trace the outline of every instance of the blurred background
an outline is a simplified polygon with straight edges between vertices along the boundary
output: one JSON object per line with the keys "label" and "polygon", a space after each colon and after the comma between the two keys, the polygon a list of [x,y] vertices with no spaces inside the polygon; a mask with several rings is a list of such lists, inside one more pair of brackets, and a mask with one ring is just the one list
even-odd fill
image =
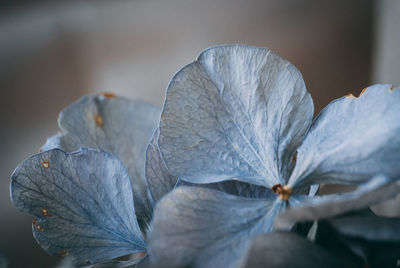
{"label": "blurred background", "polygon": [[313,97],[317,112],[334,99],[349,93],[358,94],[364,87],[377,82],[400,84],[400,1],[392,0],[375,1],[369,0],[236,0],[92,1],[35,1],[16,0],[0,3],[0,53],[1,123],[0,142],[1,146],[0,167],[0,254],[5,256],[10,267],[54,267],[58,260],[45,254],[33,239],[31,231],[32,217],[18,212],[11,204],[9,197],[9,186],[11,173],[18,164],[27,157],[37,152],[46,139],[57,132],[57,117],[60,110],[83,95],[94,92],[111,92],[131,98],[140,98],[161,107],[164,97],[164,92],[172,75],[184,65],[192,61],[204,49],[213,45],[229,43],[239,43],[267,47],[276,51],[299,68],[303,74],[307,86]]}

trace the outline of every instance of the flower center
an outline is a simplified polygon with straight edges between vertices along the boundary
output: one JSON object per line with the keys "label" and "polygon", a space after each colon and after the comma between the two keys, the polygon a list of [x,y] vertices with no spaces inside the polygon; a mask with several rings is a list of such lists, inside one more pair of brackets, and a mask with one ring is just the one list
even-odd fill
{"label": "flower center", "polygon": [[289,199],[293,192],[293,190],[287,186],[282,186],[281,184],[277,184],[273,186],[272,189],[274,193],[279,195],[280,198],[284,200],[288,200]]}

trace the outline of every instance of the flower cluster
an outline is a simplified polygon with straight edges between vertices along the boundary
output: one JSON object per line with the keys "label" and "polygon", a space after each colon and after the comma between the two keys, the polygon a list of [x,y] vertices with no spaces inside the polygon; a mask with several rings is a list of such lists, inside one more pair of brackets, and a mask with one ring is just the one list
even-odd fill
{"label": "flower cluster", "polygon": [[[89,95],[64,109],[59,116],[60,133],[48,139],[41,152],[27,159],[14,170],[10,189],[12,202],[19,210],[33,215],[33,233],[36,240],[49,254],[69,258],[76,266],[119,267],[143,266],[149,267],[331,267],[396,266],[400,255],[400,219],[378,217],[368,207],[393,197],[400,191],[400,113],[400,90],[389,85],[375,85],[364,89],[358,97],[348,95],[332,102],[313,120],[313,102],[300,73],[292,64],[268,49],[239,45],[224,45],[210,48],[201,53],[197,60],[182,68],[170,81],[162,111],[146,103],[129,100],[109,94]],[[355,190],[342,194],[318,195],[319,186],[325,184],[355,185]]]}

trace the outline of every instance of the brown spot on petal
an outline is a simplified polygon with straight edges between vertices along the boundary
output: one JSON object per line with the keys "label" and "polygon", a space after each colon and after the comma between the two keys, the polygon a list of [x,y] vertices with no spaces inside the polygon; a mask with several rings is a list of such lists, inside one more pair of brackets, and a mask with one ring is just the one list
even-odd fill
{"label": "brown spot on petal", "polygon": [[357,97],[352,94],[353,93],[345,95],[346,98],[358,98],[362,95],[364,94],[367,89],[367,87],[363,89],[362,90],[358,96]]}
{"label": "brown spot on petal", "polygon": [[281,184],[277,184],[273,186],[272,189],[274,193],[278,194],[281,199],[285,200],[285,201],[289,199],[293,192],[293,190],[287,186],[282,186]]}
{"label": "brown spot on petal", "polygon": [[293,156],[292,159],[293,162],[296,163],[297,159],[298,152],[296,151]]}
{"label": "brown spot on petal", "polygon": [[102,126],[104,125],[103,118],[99,115],[95,115],[94,120],[95,118],[95,121],[98,126]]}
{"label": "brown spot on petal", "polygon": [[41,212],[43,216],[50,217],[54,216],[49,212],[49,210],[45,208],[44,208],[42,208]]}
{"label": "brown spot on petal", "polygon": [[111,99],[112,98],[116,98],[116,95],[112,93],[105,92],[100,94],[106,98]]}
{"label": "brown spot on petal", "polygon": [[44,230],[44,228],[40,226],[37,222],[37,220],[35,217],[32,222],[33,226],[35,226],[35,228],[39,231],[43,232]]}
{"label": "brown spot on petal", "polygon": [[367,89],[367,87],[363,89],[358,96],[359,97],[364,94]]}
{"label": "brown spot on petal", "polygon": [[65,257],[69,255],[69,252],[65,250],[59,250],[61,251],[57,251],[57,254],[60,259],[64,259]]}
{"label": "brown spot on petal", "polygon": [[40,225],[36,223],[35,226],[37,230],[43,232],[44,230],[44,228],[40,226]]}
{"label": "brown spot on petal", "polygon": [[48,161],[43,161],[42,163],[42,167],[46,169],[49,168],[50,165]]}
{"label": "brown spot on petal", "polygon": [[389,87],[390,92],[393,92],[395,88],[395,86],[391,85],[390,89]]}
{"label": "brown spot on petal", "polygon": [[146,256],[147,254],[147,252],[141,252],[137,253],[137,256],[140,258],[142,258]]}

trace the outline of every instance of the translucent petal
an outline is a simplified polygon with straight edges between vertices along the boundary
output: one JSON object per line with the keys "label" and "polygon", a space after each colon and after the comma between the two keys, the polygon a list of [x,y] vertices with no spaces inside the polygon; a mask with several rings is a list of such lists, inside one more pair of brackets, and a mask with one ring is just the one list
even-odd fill
{"label": "translucent petal", "polygon": [[312,119],[313,111],[312,99],[306,90],[301,74],[294,66],[270,50],[242,45],[215,46],[203,52],[196,61],[181,69],[173,78],[168,88],[160,125],[159,145],[164,160],[171,173],[185,180],[195,183],[209,183],[232,179],[269,187],[279,183],[284,184],[291,171],[293,155],[303,139]]}
{"label": "translucent petal", "polygon": [[162,160],[158,145],[158,140],[159,130],[157,129],[153,136],[152,140],[149,145],[146,152],[146,177],[148,185],[153,201],[156,202],[167,193],[173,189],[177,183],[178,178],[172,175],[167,169],[163,160]]}
{"label": "translucent petal", "polygon": [[298,152],[296,166],[289,181],[289,185],[319,183],[358,183],[367,180],[373,175],[381,173],[393,177],[400,177],[400,124],[400,90],[393,88],[389,85],[375,85],[368,88],[358,97],[344,97],[331,103],[322,111],[313,124]]}
{"label": "translucent petal", "polygon": [[259,235],[253,240],[249,249],[244,264],[240,267],[253,268],[269,267],[267,268],[294,267],[314,268],[327,267],[335,268],[338,267],[354,267],[354,264],[319,247],[306,239],[299,236],[293,233],[287,232],[273,232],[267,234]]}
{"label": "translucent petal", "polygon": [[310,197],[308,196],[292,196],[289,200],[290,206],[295,208],[282,213],[275,221],[275,227],[279,229],[289,230],[296,223],[301,222],[312,221],[331,217],[353,211],[356,211],[387,200],[397,195],[400,190],[400,182],[392,182],[395,181],[387,177],[378,175],[363,184],[362,184],[353,192],[349,193]]}
{"label": "translucent petal", "polygon": [[231,195],[210,189],[198,187],[186,187],[182,186],[165,196],[159,203],[155,211],[149,245],[150,261],[156,264],[160,263],[174,267],[183,266],[190,263],[195,267],[235,267],[245,251],[252,236],[270,231],[273,227],[273,220],[280,211],[284,209],[285,203],[278,199],[250,199]]}
{"label": "translucent petal", "polygon": [[142,252],[146,251],[146,244],[136,219],[131,187],[127,171],[121,162],[114,156],[108,153],[89,149],[83,149],[74,153],[66,153],[58,149],[54,149],[33,156],[24,161],[13,173],[10,189],[13,204],[20,210],[35,216],[32,227],[35,239],[49,254],[63,256],[72,256],[78,265],[100,262],[131,253]]}
{"label": "translucent petal", "polygon": [[118,97],[108,98],[102,95],[88,95],[65,108],[60,114],[58,121],[61,132],[60,134],[50,138],[42,149],[46,150],[54,148],[60,148],[65,151],[72,152],[77,150],[81,147],[86,147],[104,150],[117,156],[123,163],[127,169],[130,177],[133,188],[135,201],[135,206],[139,221],[145,225],[148,224],[151,218],[151,206],[148,200],[147,193],[147,184],[144,176],[145,158],[146,149],[158,124],[160,112],[158,108],[141,101],[130,100]]}

